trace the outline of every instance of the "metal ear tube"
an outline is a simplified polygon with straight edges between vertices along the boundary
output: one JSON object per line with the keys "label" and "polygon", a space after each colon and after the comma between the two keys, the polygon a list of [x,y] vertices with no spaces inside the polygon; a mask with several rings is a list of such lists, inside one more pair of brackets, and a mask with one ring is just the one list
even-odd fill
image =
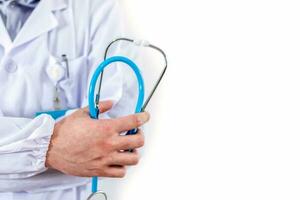
{"label": "metal ear tube", "polygon": [[[168,62],[166,54],[162,49],[152,44],[145,40],[135,40],[127,38],[118,38],[110,42],[105,51],[104,58],[104,60],[106,60],[109,50],[113,44],[114,44],[120,41],[124,41],[130,43],[132,43],[137,46],[147,47],[157,51],[162,55],[165,63],[162,71],[161,72],[159,77],[145,102],[142,109],[142,113],[146,108],[147,106],[154,94],[158,87],[166,72],[168,66]],[[99,86],[97,95],[98,99],[98,102],[100,99],[100,95],[102,84],[103,77],[104,75],[104,70],[101,74]]]}

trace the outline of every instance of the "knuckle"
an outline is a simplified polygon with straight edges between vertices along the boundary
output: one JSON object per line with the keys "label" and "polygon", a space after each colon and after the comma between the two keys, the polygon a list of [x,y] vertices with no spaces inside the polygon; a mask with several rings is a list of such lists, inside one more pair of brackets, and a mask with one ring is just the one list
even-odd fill
{"label": "knuckle", "polygon": [[133,115],[132,118],[132,122],[135,127],[137,127],[141,125],[141,121],[139,119],[137,115]]}
{"label": "knuckle", "polygon": [[[134,143],[135,142],[133,138],[127,137],[129,138],[125,138],[124,142],[124,146],[128,147],[126,146],[132,146]],[[126,137],[126,136],[125,135],[125,137]]]}
{"label": "knuckle", "polygon": [[111,151],[115,149],[115,144],[116,146],[114,139],[111,138],[103,139],[104,138],[100,139],[99,140],[96,144],[95,151],[97,155],[98,153],[98,156],[104,157],[108,157],[107,156]]}
{"label": "knuckle", "polygon": [[103,157],[104,152],[105,153],[104,149],[104,145],[103,141],[97,140],[93,142],[94,143],[89,144],[89,153],[85,156],[82,157],[85,159],[88,157],[93,157],[91,158],[98,157],[96,158],[100,157],[99,158]]}
{"label": "knuckle", "polygon": [[114,156],[110,154],[111,155],[106,156],[105,163],[109,165],[110,164],[115,162],[115,160]]}
{"label": "knuckle", "polygon": [[118,178],[124,178],[126,174],[126,171],[127,170],[123,169],[121,170],[116,174]]}
{"label": "knuckle", "polygon": [[138,134],[139,134],[143,135],[144,133],[144,131],[143,130],[139,128],[138,130]]}
{"label": "knuckle", "polygon": [[111,138],[109,139],[107,139],[106,142],[106,146],[110,149],[114,149],[117,145],[117,141],[115,139]]}
{"label": "knuckle", "polygon": [[138,155],[136,156],[132,159],[132,163],[133,165],[137,165],[139,163],[140,159]]}
{"label": "knuckle", "polygon": [[104,157],[107,152],[109,152],[106,150],[110,150],[109,149],[107,145],[104,141],[98,141],[96,145],[98,146],[94,147],[95,150],[94,150],[93,154],[100,158]]}
{"label": "knuckle", "polygon": [[144,146],[145,142],[144,136],[140,135],[139,134],[136,141],[137,145],[137,146],[141,147]]}
{"label": "knuckle", "polygon": [[113,129],[112,125],[109,123],[105,123],[101,124],[102,126],[102,130],[103,132],[108,134],[109,133],[113,133],[114,132]]}
{"label": "knuckle", "polygon": [[91,162],[87,167],[88,170],[97,170],[101,169],[102,163],[99,161],[93,161],[95,162]]}

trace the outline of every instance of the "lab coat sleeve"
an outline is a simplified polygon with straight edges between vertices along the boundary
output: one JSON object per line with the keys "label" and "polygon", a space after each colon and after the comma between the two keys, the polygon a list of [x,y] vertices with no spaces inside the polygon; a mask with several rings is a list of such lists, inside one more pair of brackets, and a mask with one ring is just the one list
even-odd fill
{"label": "lab coat sleeve", "polygon": [[[88,54],[88,64],[90,68],[89,71],[88,85],[95,70],[103,60],[106,47],[107,47],[112,40],[121,37],[132,37],[130,30],[127,16],[125,15],[124,8],[119,0],[109,0],[105,1],[92,1],[91,9],[90,34],[90,50]],[[113,63],[105,69],[102,88],[101,87],[100,101],[107,100],[113,100],[114,104],[114,108],[109,112],[111,116],[118,116],[127,114],[133,110],[132,108],[128,107],[122,109],[118,109],[118,106],[122,104],[128,104],[133,100],[129,98],[124,99],[126,92],[124,89],[125,84],[126,70],[123,70],[128,67],[120,63]],[[123,55],[122,43],[117,43],[111,47],[108,53],[108,57],[119,55]],[[87,99],[88,91],[86,91],[82,106],[88,106]]]}
{"label": "lab coat sleeve", "polygon": [[55,122],[49,115],[41,115],[33,119],[21,118],[16,118],[10,117],[0,116],[0,164],[0,179],[12,179],[27,178],[41,173],[46,170],[45,164],[46,154],[53,129]]}

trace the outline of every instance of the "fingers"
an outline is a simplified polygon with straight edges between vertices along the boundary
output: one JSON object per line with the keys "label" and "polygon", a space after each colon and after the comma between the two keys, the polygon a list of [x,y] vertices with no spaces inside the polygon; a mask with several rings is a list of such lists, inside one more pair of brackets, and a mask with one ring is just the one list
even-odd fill
{"label": "fingers", "polygon": [[[103,113],[111,109],[113,105],[113,101],[109,100],[100,102],[99,103],[100,112]],[[89,107],[87,107],[89,106],[85,107],[82,109],[86,112],[89,112]]]}
{"label": "fingers", "polygon": [[140,113],[123,117],[117,118],[118,119],[113,119],[114,125],[116,130],[119,132],[127,131],[133,129],[137,128],[141,126],[147,122],[149,121],[150,117],[149,113],[145,112],[141,113]]}
{"label": "fingers", "polygon": [[137,152],[138,151],[135,151],[131,153],[129,152],[116,152],[113,154],[111,156],[108,162],[109,165],[112,166],[118,165],[119,166],[130,166],[137,165],[139,161],[139,156]]}
{"label": "fingers", "polygon": [[111,109],[113,105],[113,102],[109,100],[107,101],[103,101],[99,103],[100,114],[101,113],[103,113]]}
{"label": "fingers", "polygon": [[100,169],[89,170],[86,172],[85,172],[83,176],[85,177],[89,177],[96,176],[101,177],[118,178],[123,178],[126,174],[126,168],[125,166],[117,165],[109,165],[111,166],[106,166]]}
{"label": "fingers", "polygon": [[98,176],[116,178],[121,178],[125,176],[126,172],[126,166],[130,166],[137,165],[139,161],[139,157],[138,153],[135,149],[132,153],[126,152],[116,152],[112,154],[104,160],[98,160],[94,162],[94,165],[97,166],[96,163],[99,166],[103,165],[100,163],[105,163],[105,167],[101,168],[103,169],[95,170],[97,167],[93,170],[90,172],[94,175],[91,176]]}
{"label": "fingers", "polygon": [[105,171],[105,175],[106,177],[117,178],[123,178],[126,174],[126,168],[123,166],[112,166],[108,167]]}
{"label": "fingers", "polygon": [[144,135],[143,135],[141,130],[139,130],[137,134],[132,135],[118,136],[118,140],[116,144],[117,151],[118,150],[122,150],[135,149],[143,147],[145,142]]}
{"label": "fingers", "polygon": [[[143,133],[139,128],[137,134],[131,135],[116,135],[108,139],[105,144],[106,147],[109,152],[126,150],[131,149],[135,149],[140,148],[144,146],[145,140]],[[99,146],[103,144],[104,143],[97,143],[97,148],[94,149],[98,150],[95,152],[99,151],[98,149],[102,150],[100,149],[103,147]]]}

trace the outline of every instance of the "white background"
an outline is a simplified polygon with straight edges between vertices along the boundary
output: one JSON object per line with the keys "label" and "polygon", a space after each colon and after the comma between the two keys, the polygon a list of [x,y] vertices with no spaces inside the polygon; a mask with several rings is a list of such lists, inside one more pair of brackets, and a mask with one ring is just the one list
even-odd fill
{"label": "white background", "polygon": [[169,0],[124,0],[123,3],[134,27],[143,37],[165,49],[169,59],[169,68],[167,75],[148,109],[152,115],[152,121],[145,127],[147,140],[140,166],[131,169],[125,180],[109,182],[102,187],[109,192],[110,199],[119,200],[151,200],[158,199],[179,200],[183,199],[208,200],[282,199],[287,200],[300,199],[300,128],[299,124],[300,118],[300,5],[299,1],[285,0],[253,0],[249,1],[233,0],[187,0],[183,1]]}

